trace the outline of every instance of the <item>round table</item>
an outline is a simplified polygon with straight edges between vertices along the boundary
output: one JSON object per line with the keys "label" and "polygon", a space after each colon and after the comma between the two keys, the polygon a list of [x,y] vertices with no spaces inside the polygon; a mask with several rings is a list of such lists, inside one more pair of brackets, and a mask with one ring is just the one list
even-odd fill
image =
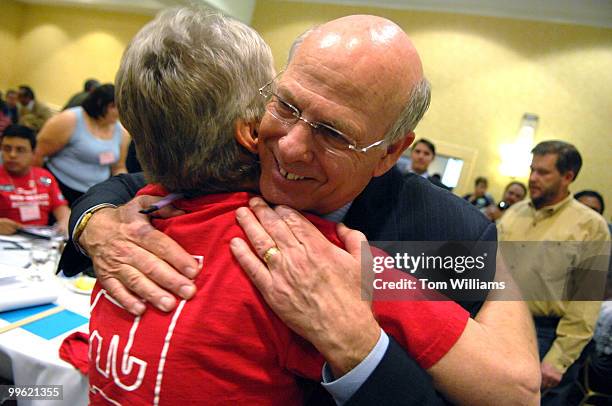
{"label": "round table", "polygon": [[[89,305],[89,295],[75,292],[69,288],[69,281],[54,275],[55,259],[46,264],[41,269],[44,280],[36,283],[57,295],[57,300],[53,303],[69,310],[65,314],[72,316],[72,324],[80,323],[81,317],[86,319],[82,324],[61,333],[52,338],[26,330],[24,326],[0,334],[0,377],[13,382],[16,386],[45,385],[63,385],[63,400],[18,400],[19,406],[28,405],[53,406],[58,405],[88,405],[88,379],[71,365],[59,358],[59,348],[64,338],[76,331],[88,333]],[[0,276],[2,270],[22,268],[26,279],[29,272],[30,255],[27,248],[29,240],[11,236],[8,240],[16,240],[24,249],[19,249],[15,243],[5,243],[6,237],[1,235],[0,246]],[[11,323],[1,318],[8,312],[2,312],[0,316],[0,328]],[[45,323],[43,319],[37,323]]]}

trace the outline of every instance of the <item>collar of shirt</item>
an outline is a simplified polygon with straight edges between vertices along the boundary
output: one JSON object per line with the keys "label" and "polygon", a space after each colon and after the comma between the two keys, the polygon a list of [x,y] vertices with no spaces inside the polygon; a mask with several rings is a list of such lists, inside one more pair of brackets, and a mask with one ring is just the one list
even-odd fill
{"label": "collar of shirt", "polygon": [[332,222],[339,223],[343,221],[345,217],[353,202],[351,201],[344,206],[332,212],[322,216],[325,219]]}
{"label": "collar of shirt", "polygon": [[419,176],[424,177],[422,178],[428,179],[429,177],[429,175],[427,171],[424,172],[420,174],[416,172],[410,166],[409,172],[416,174]]}
{"label": "collar of shirt", "polygon": [[538,220],[548,217],[552,216],[574,199],[572,193],[569,193],[568,196],[561,201],[553,205],[543,207],[539,209],[535,209],[532,201],[529,201],[528,204],[535,219]]}

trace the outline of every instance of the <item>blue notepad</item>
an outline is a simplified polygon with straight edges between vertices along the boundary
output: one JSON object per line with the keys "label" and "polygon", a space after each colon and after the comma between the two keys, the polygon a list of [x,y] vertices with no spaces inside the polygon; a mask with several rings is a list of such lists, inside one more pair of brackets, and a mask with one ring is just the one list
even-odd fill
{"label": "blue notepad", "polygon": [[[87,318],[68,310],[64,310],[57,313],[23,326],[22,328],[45,339],[49,340],[84,324],[89,322]],[[0,313],[0,319],[6,320],[7,322],[12,323],[58,306],[54,304],[48,304],[46,305],[38,306],[21,309]]]}

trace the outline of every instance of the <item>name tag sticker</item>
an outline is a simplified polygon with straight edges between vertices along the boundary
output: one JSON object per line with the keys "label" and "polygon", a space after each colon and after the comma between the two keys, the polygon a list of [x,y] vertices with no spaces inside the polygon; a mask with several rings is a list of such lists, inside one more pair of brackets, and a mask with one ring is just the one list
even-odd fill
{"label": "name tag sticker", "polygon": [[38,205],[28,205],[26,206],[20,206],[19,209],[21,221],[23,222],[41,219],[41,214],[40,209]]}
{"label": "name tag sticker", "polygon": [[100,165],[108,165],[112,164],[117,161],[116,160],[114,153],[111,151],[106,151],[99,154],[99,161]]}

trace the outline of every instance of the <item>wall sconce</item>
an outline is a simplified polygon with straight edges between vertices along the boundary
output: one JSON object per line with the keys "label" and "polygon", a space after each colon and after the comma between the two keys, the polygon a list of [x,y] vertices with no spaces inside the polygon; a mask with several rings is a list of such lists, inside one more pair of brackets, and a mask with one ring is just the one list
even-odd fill
{"label": "wall sconce", "polygon": [[500,174],[513,178],[524,178],[528,176],[532,157],[531,150],[533,148],[535,132],[537,128],[539,118],[536,114],[525,113],[522,118],[521,123],[517,137],[514,143],[508,144],[501,144],[500,149],[501,163],[499,168]]}

